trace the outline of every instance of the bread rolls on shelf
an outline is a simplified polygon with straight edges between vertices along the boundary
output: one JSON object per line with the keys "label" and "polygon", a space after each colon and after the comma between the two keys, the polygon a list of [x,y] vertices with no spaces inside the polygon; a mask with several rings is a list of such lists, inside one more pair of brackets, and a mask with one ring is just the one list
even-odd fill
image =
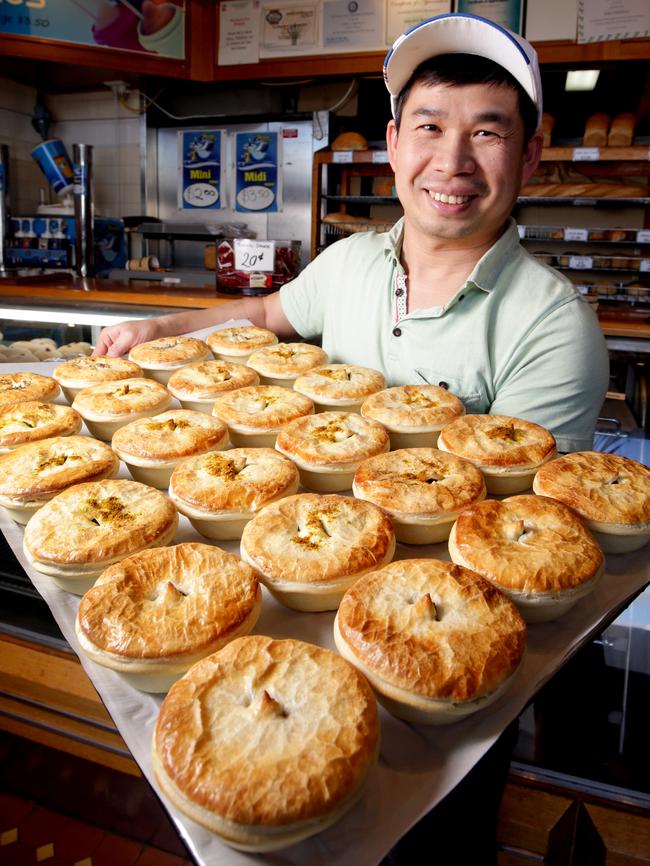
{"label": "bread rolls on shelf", "polygon": [[345,132],[336,137],[331,146],[332,151],[362,151],[368,149],[368,142],[361,134],[354,132]]}
{"label": "bread rolls on shelf", "polygon": [[607,146],[627,147],[632,145],[637,121],[636,115],[632,113],[622,113],[613,118],[609,131],[607,141]]}
{"label": "bread rolls on shelf", "polygon": [[550,114],[545,111],[542,115],[540,130],[543,136],[543,146],[548,147],[551,145],[552,133],[555,123],[555,118]]}
{"label": "bread rolls on shelf", "polygon": [[606,146],[608,142],[607,139],[610,122],[610,117],[605,113],[596,113],[587,118],[585,126],[583,141],[583,145],[587,147],[599,147]]}

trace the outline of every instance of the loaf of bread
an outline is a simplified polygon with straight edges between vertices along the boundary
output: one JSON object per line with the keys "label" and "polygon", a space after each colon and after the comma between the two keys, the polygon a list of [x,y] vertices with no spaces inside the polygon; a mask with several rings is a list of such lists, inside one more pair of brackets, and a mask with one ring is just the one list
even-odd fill
{"label": "loaf of bread", "polygon": [[331,146],[332,151],[362,151],[368,149],[368,142],[361,134],[354,132],[346,132],[340,134],[334,141]]}
{"label": "loaf of bread", "polygon": [[542,115],[540,130],[543,136],[543,146],[548,147],[551,145],[552,133],[555,123],[555,118],[550,114],[545,111]]}
{"label": "loaf of bread", "polygon": [[607,139],[610,122],[610,117],[605,113],[595,113],[586,120],[583,142],[584,146],[591,147],[599,147],[607,145]]}
{"label": "loaf of bread", "polygon": [[626,147],[631,146],[633,142],[637,119],[636,115],[632,113],[622,113],[613,118],[609,131],[607,141],[608,146]]}

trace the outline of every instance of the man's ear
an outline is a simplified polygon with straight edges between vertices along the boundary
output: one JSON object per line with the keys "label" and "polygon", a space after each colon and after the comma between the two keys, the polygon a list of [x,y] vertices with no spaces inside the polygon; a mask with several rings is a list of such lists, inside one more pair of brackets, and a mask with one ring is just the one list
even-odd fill
{"label": "man's ear", "polygon": [[386,138],[388,155],[391,167],[395,172],[396,153],[398,132],[396,124],[394,119],[390,119],[387,125]]}
{"label": "man's ear", "polygon": [[522,170],[522,185],[526,184],[534,173],[540,161],[542,152],[543,138],[541,131],[537,131],[531,138],[527,144],[525,149]]}

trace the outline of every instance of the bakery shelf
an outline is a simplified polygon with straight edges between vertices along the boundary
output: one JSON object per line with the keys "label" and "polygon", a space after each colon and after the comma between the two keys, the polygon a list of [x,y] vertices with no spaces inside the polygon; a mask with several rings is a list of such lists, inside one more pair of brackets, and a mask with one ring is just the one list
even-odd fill
{"label": "bakery shelf", "polygon": [[[650,158],[650,149],[647,144],[627,147],[589,147],[578,145],[576,146],[553,146],[544,148],[542,152],[541,161],[569,161],[573,162],[624,161],[643,162],[647,163]],[[580,156],[580,152],[592,152],[591,158],[575,159],[576,155]],[[593,158],[595,150],[599,153],[597,159]]]}
{"label": "bakery shelf", "polygon": [[328,201],[352,204],[360,204],[375,205],[379,204],[400,205],[399,198],[392,196],[362,195],[333,195],[327,194],[322,197]]}
{"label": "bakery shelf", "polygon": [[[614,245],[623,244],[638,246],[650,243],[650,230],[645,229],[618,227],[588,227],[551,225],[547,226],[527,225],[519,224],[520,236],[522,240],[567,243],[610,244]],[[623,233],[623,237],[619,236]]]}
{"label": "bakery shelf", "polygon": [[565,206],[602,207],[606,208],[613,207],[617,208],[634,205],[650,207],[650,197],[614,197],[608,198],[586,197],[575,197],[577,198],[554,196],[530,196],[520,196],[517,200],[518,205]]}

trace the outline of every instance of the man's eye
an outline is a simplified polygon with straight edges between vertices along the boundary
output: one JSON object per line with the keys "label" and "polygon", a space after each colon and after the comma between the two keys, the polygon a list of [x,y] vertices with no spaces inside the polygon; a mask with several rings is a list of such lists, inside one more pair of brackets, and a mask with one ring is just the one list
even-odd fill
{"label": "man's eye", "polygon": [[421,128],[426,131],[438,132],[440,129],[438,125],[434,124],[423,124]]}
{"label": "man's eye", "polygon": [[496,132],[489,130],[481,130],[477,131],[476,135],[480,137],[498,137],[498,134]]}

